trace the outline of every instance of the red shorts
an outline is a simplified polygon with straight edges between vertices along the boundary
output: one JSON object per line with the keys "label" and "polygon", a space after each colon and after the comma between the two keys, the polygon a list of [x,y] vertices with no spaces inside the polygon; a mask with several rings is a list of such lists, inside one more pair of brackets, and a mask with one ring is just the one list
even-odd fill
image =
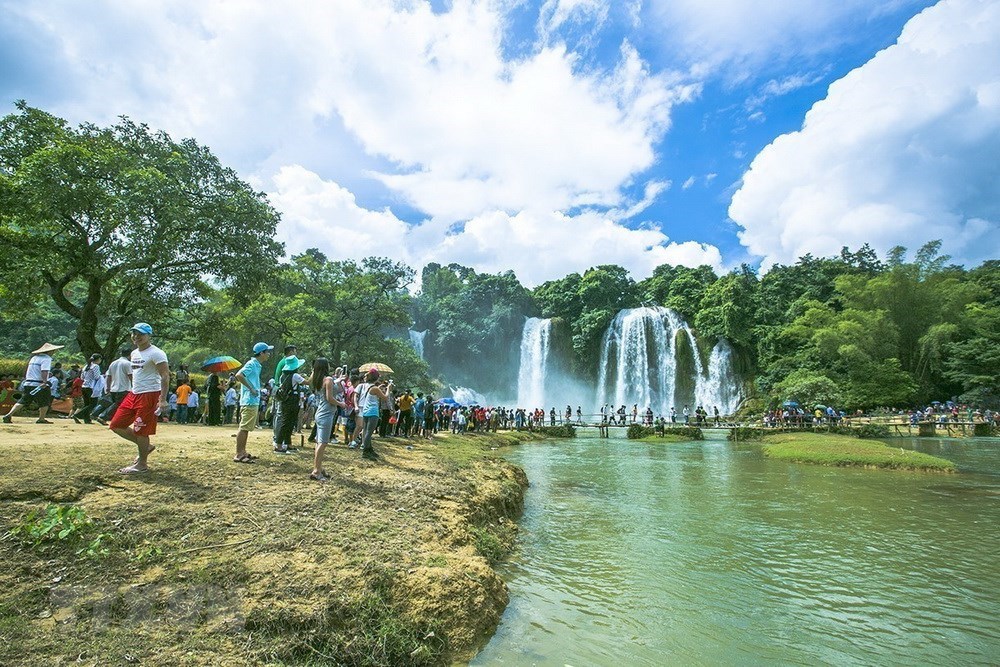
{"label": "red shorts", "polygon": [[109,425],[109,429],[123,429],[131,426],[136,435],[147,436],[155,434],[158,419],[156,412],[159,406],[160,391],[137,394],[128,392],[118,407]]}

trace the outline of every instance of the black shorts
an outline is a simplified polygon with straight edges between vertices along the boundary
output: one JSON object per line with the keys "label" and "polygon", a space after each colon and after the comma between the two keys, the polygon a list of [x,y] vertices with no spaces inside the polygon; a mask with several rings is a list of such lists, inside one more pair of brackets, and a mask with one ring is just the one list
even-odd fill
{"label": "black shorts", "polygon": [[22,384],[20,389],[21,395],[17,402],[23,405],[28,409],[38,409],[44,407],[48,407],[52,401],[51,389],[48,384],[34,385],[26,385]]}

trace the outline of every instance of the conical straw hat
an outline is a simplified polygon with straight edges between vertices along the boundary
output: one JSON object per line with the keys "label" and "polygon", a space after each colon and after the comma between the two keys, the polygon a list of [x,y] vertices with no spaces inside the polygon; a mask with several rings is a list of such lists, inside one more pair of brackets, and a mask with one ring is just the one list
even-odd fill
{"label": "conical straw hat", "polygon": [[66,346],[62,345],[54,345],[50,343],[46,343],[39,348],[33,351],[32,354],[43,354],[61,349]]}

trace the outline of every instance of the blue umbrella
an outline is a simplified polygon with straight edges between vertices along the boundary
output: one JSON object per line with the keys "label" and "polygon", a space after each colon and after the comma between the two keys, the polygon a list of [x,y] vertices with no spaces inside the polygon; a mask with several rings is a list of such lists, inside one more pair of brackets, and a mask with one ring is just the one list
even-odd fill
{"label": "blue umbrella", "polygon": [[790,401],[785,401],[782,405],[785,407],[798,407],[799,403],[798,402],[789,400]]}
{"label": "blue umbrella", "polygon": [[454,399],[450,397],[445,397],[434,402],[439,405],[443,405],[449,407],[460,407],[463,405]]}

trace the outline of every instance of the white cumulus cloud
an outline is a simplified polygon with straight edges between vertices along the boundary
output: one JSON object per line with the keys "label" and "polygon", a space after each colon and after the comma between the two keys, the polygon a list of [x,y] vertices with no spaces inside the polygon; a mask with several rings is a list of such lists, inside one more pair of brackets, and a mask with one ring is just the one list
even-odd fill
{"label": "white cumulus cloud", "polygon": [[780,136],[757,155],[730,205],[729,216],[744,229],[739,237],[750,252],[764,258],[764,266],[791,262],[806,252],[825,256],[866,242],[883,251],[897,244],[915,248],[932,239],[943,239],[945,251],[962,261],[976,261],[995,256],[1000,248],[1000,161],[1000,4],[992,0],[944,0],[909,20],[897,42],[831,86],[825,99],[812,106],[800,131]]}
{"label": "white cumulus cloud", "polygon": [[[388,257],[418,267],[432,261],[444,264],[455,262],[489,273],[513,269],[523,283],[530,286],[599,264],[616,263],[628,268],[636,279],[646,277],[661,263],[695,266],[706,264],[723,271],[722,257],[716,246],[694,242],[674,243],[659,229],[649,224],[639,229],[625,228],[609,215],[590,210],[575,215],[538,209],[522,210],[515,214],[497,210],[482,213],[455,227],[439,220],[428,220],[419,225],[407,225],[388,210],[372,211],[358,205],[352,192],[296,164],[279,168],[266,185],[271,200],[282,214],[281,237],[292,254],[314,246],[331,257],[359,259],[373,254]],[[648,198],[667,186],[655,181],[646,186]]]}

